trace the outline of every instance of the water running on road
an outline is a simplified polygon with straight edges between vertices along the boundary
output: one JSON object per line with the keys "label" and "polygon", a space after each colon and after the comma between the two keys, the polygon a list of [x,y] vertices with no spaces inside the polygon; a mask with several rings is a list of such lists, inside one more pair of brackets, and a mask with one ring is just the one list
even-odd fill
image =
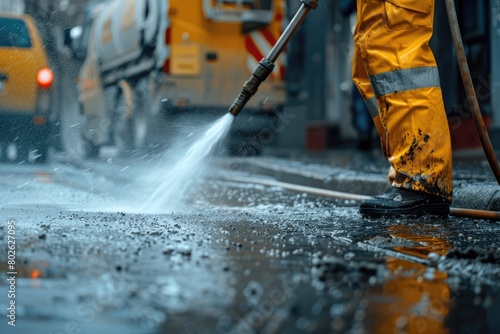
{"label": "water running on road", "polygon": [[161,177],[158,181],[160,184],[146,202],[141,207],[140,212],[145,213],[161,213],[181,211],[180,206],[183,193],[191,186],[193,181],[197,178],[202,177],[207,168],[207,161],[216,145],[224,138],[232,123],[234,116],[228,113],[206,129],[188,148],[181,147],[181,151],[173,155],[166,155],[160,163],[164,166],[155,174]]}

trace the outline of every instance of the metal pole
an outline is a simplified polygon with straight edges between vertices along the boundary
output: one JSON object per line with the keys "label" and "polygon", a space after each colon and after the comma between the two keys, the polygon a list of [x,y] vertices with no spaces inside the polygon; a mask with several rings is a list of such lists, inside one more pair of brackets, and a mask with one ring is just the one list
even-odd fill
{"label": "metal pole", "polygon": [[266,58],[274,63],[282,52],[286,46],[293,35],[302,23],[309,12],[312,8],[304,3],[303,3],[290,22],[287,26],[282,34],[272,49],[271,49]]}
{"label": "metal pole", "polygon": [[229,109],[229,111],[233,116],[237,116],[249,100],[257,91],[260,85],[269,75],[273,71],[275,62],[295,32],[299,27],[311,9],[317,8],[318,4],[318,0],[301,0],[303,3],[276,43],[266,57],[260,61],[252,75],[244,85],[242,90]]}

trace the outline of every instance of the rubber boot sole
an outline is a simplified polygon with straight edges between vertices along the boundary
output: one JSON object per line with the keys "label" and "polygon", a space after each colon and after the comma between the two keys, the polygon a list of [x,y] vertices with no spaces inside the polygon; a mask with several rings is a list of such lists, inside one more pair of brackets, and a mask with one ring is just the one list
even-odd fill
{"label": "rubber boot sole", "polygon": [[373,206],[362,207],[361,206],[359,210],[362,216],[373,217],[420,217],[426,215],[438,216],[443,218],[448,216],[450,212],[450,207],[447,205],[443,205],[443,203],[426,203],[419,205],[415,205],[411,207],[391,208],[381,206],[377,207]]}

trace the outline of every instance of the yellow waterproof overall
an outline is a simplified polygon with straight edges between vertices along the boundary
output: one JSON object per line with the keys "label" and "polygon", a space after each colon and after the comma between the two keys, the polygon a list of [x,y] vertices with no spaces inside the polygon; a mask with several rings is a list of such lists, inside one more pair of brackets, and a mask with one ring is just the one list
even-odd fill
{"label": "yellow waterproof overall", "polygon": [[391,186],[422,191],[452,200],[452,152],[450,135],[439,80],[439,74],[433,54],[429,46],[429,41],[432,35],[434,11],[434,0],[357,0],[357,22],[354,39],[355,49],[353,63],[353,79],[364,98],[374,120],[384,153],[391,165],[388,178]]}

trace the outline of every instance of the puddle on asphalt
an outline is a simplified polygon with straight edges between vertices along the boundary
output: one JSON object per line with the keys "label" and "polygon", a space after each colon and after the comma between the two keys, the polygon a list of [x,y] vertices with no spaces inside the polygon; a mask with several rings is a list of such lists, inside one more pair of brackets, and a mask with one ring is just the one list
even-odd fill
{"label": "puddle on asphalt", "polygon": [[[67,235],[51,245],[69,257],[63,261],[51,258],[52,263],[21,262],[22,277],[30,277],[38,269],[40,277],[51,278],[51,265],[62,268],[73,267],[85,258],[85,267],[92,267],[94,257],[101,274],[84,285],[84,290],[76,294],[80,301],[76,302],[67,297],[71,293],[59,290],[68,301],[60,304],[67,309],[77,306],[98,306],[103,320],[114,319],[123,323],[130,320],[141,325],[145,319],[161,327],[160,332],[183,333],[189,332],[282,333],[341,333],[350,332],[389,333],[451,333],[466,328],[473,332],[492,332],[500,327],[496,314],[500,314],[500,292],[497,286],[483,284],[478,280],[465,281],[446,267],[440,267],[440,260],[454,245],[448,235],[451,230],[430,223],[422,224],[357,222],[352,217],[352,209],[337,209],[334,216],[328,217],[304,211],[274,214],[256,214],[251,211],[204,214],[157,216],[128,215],[60,214],[61,226],[53,222],[46,236],[48,241],[55,235]],[[109,312],[125,308],[128,314],[114,317]],[[125,232],[108,235],[108,226]],[[40,244],[46,243],[37,233],[34,238]],[[89,231],[104,237],[88,237]],[[85,225],[85,230],[76,229],[75,224]],[[0,264],[0,272],[5,272],[5,264]],[[84,323],[85,318],[79,317],[78,324]],[[453,255],[459,261],[462,253]],[[67,280],[66,284],[82,282]]]}
{"label": "puddle on asphalt", "polygon": [[[318,233],[313,224],[306,223],[302,225],[270,222],[263,220],[257,224],[253,222],[230,225],[225,257],[235,278],[232,288],[236,291],[232,306],[217,319],[199,319],[205,326],[224,332],[277,332],[344,333],[358,330],[373,333],[446,333],[457,332],[461,327],[493,331],[500,326],[494,315],[500,313],[500,293],[495,287],[479,285],[475,286],[467,282],[458,282],[446,272],[428,263],[429,258],[442,257],[452,248],[452,244],[439,236],[439,231],[430,224],[420,229],[403,225],[387,226],[382,237],[367,238],[363,243],[376,247],[369,250],[354,246],[356,241],[338,242],[327,233]],[[182,323],[188,323],[192,330],[200,329],[200,322],[192,322],[196,314],[189,313],[170,318],[163,328],[171,330]],[[463,318],[462,314],[481,314],[480,320]]]}
{"label": "puddle on asphalt", "polygon": [[[387,256],[385,262],[387,270],[387,279],[382,285],[368,289],[369,303],[366,309],[366,320],[365,325],[378,333],[396,332],[401,333],[449,333],[445,321],[450,313],[452,292],[446,280],[447,274],[429,266],[399,258],[398,256]],[[408,255],[407,259],[414,257],[427,260],[431,253],[437,256],[443,256],[452,248],[451,244],[443,239],[428,235],[417,234],[411,226],[389,226],[386,240],[374,242],[379,247],[387,247],[400,254]]]}

